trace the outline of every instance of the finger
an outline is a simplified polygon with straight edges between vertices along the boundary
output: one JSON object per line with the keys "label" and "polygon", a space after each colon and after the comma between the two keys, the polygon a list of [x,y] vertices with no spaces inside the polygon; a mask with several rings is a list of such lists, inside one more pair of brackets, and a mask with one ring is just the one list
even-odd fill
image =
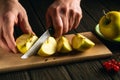
{"label": "finger", "polygon": [[24,32],[22,33],[36,34],[33,32],[28,20],[27,14],[22,15],[20,12],[18,15],[18,18],[21,30]]}
{"label": "finger", "polygon": [[17,53],[16,45],[13,34],[14,30],[14,24],[15,16],[11,14],[8,14],[4,16],[3,21],[4,21],[2,29],[3,33],[3,38],[4,38],[6,42],[8,47],[15,53]]}
{"label": "finger", "polygon": [[64,34],[68,32],[69,28],[68,24],[69,20],[69,10],[66,8],[60,8],[59,15],[61,16],[63,25],[63,33],[61,34]]}
{"label": "finger", "polygon": [[47,12],[45,18],[46,16],[46,25],[48,29],[52,24],[52,22],[49,12]]}
{"label": "finger", "polygon": [[75,21],[73,25],[73,29],[76,29],[79,25],[80,21],[82,17],[82,15],[81,17],[78,13],[75,17]]}
{"label": "finger", "polygon": [[75,15],[73,10],[72,9],[69,13],[69,32],[72,28],[75,20]]}
{"label": "finger", "polygon": [[1,32],[3,32],[1,26],[0,28],[0,48],[5,49],[3,50],[11,51],[7,45],[7,44],[3,37],[3,33]]}
{"label": "finger", "polygon": [[62,16],[63,28],[63,33],[61,34],[63,34],[67,33],[69,29],[68,24],[69,20],[68,22],[69,18],[70,17],[64,16]]}
{"label": "finger", "polygon": [[0,39],[0,47],[5,50],[7,51],[11,51],[7,45],[5,41],[6,40]]}
{"label": "finger", "polygon": [[57,14],[55,15],[51,15],[52,19],[53,26],[55,30],[55,35],[53,36],[57,37],[61,36],[63,32],[63,25],[61,17]]}

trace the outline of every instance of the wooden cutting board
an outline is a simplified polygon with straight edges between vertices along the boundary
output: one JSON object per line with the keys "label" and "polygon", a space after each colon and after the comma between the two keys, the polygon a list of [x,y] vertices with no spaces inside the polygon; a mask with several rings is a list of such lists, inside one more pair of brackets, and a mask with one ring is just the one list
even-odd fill
{"label": "wooden cutting board", "polygon": [[[78,52],[74,51],[68,54],[62,55],[55,55],[47,57],[41,57],[37,55],[32,56],[27,59],[24,60],[20,58],[23,55],[21,54],[17,54],[9,53],[1,49],[0,50],[0,72],[4,72],[13,71],[27,69],[39,67],[42,67],[47,66],[60,64],[73,62],[78,61],[88,60],[93,59],[101,58],[111,56],[112,54],[112,52],[102,43],[90,32],[83,32],[85,33],[80,33],[83,35],[92,40],[95,44],[96,45],[92,48],[84,52]],[[69,34],[71,35],[66,35],[66,37],[70,40],[71,40],[74,34]]]}

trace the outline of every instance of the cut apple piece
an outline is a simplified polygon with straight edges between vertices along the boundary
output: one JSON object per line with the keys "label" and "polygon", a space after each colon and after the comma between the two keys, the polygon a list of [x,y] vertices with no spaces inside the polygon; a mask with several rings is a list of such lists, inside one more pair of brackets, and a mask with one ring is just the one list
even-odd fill
{"label": "cut apple piece", "polygon": [[24,34],[20,36],[16,39],[16,44],[17,48],[20,52],[24,54],[25,53],[29,50],[29,49],[34,43],[38,38],[36,35],[26,34]]}
{"label": "cut apple piece", "polygon": [[72,38],[72,45],[73,49],[80,51],[85,51],[89,49],[95,45],[95,43],[91,41],[91,40],[84,36],[78,33]]}
{"label": "cut apple piece", "polygon": [[38,52],[38,55],[43,56],[48,56],[53,55],[56,51],[57,42],[55,38],[50,36],[49,38],[48,36],[48,38],[41,46]]}
{"label": "cut apple piece", "polygon": [[57,52],[63,53],[67,53],[73,50],[72,49],[72,48],[67,38],[63,36],[62,36],[58,39],[57,46]]}

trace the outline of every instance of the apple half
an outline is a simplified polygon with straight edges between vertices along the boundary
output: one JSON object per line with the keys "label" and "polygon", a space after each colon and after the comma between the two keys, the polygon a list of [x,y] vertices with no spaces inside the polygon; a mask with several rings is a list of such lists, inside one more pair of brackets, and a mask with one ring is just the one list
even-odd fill
{"label": "apple half", "polygon": [[46,41],[41,45],[40,49],[39,49],[37,54],[41,56],[48,56],[53,55],[56,51],[57,42],[55,38],[50,36],[51,37],[48,37]]}
{"label": "apple half", "polygon": [[38,38],[36,35],[28,34],[23,34],[16,39],[16,44],[18,51],[19,51],[24,54],[25,53],[27,52],[34,43]]}
{"label": "apple half", "polygon": [[70,43],[66,37],[62,36],[58,39],[57,44],[57,52],[63,53],[67,53],[71,51],[72,51],[72,47],[71,47]]}
{"label": "apple half", "polygon": [[85,51],[91,48],[95,45],[95,43],[86,37],[80,34],[81,33],[76,33],[78,34],[75,34],[75,36],[73,36],[72,40],[72,44],[71,42],[73,49],[74,49],[78,51]]}

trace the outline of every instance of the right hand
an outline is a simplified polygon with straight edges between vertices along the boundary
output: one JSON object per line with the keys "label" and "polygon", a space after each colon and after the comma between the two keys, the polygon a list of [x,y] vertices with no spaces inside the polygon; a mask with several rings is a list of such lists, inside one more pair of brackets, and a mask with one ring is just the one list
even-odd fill
{"label": "right hand", "polygon": [[78,26],[81,20],[82,16],[82,11],[80,5],[80,1],[82,0],[54,0],[54,2],[49,6],[47,11],[46,14],[46,23],[47,27],[53,26],[55,30],[55,32],[54,36],[57,37],[58,37],[64,34],[73,29],[76,29]]}

